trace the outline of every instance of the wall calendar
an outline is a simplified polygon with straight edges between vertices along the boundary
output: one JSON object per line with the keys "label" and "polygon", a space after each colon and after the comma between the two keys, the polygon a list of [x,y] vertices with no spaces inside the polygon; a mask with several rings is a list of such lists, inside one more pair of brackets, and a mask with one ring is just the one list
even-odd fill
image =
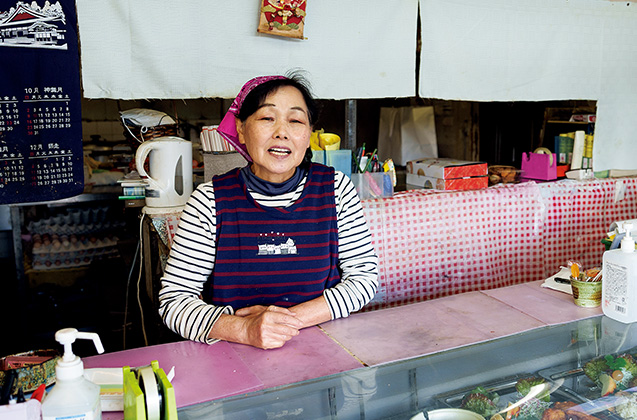
{"label": "wall calendar", "polygon": [[80,79],[77,22],[74,0],[19,2],[0,0],[0,118],[0,204],[49,201],[79,195],[83,190],[83,168]]}

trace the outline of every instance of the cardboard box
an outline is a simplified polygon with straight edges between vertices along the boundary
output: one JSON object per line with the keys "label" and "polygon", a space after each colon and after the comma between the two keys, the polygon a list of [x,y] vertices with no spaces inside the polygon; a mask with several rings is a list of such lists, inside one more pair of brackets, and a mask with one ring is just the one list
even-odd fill
{"label": "cardboard box", "polygon": [[557,178],[562,178],[566,177],[566,172],[570,170],[570,165],[567,164],[561,165],[558,164],[556,170],[556,174]]}
{"label": "cardboard box", "polygon": [[468,190],[479,189],[488,187],[488,176],[481,176],[460,178],[444,179],[433,177],[417,175],[418,174],[407,173],[406,178],[406,184],[409,186],[419,187],[427,189],[448,190]]}
{"label": "cardboard box", "polygon": [[445,158],[425,158],[407,162],[407,173],[417,175],[442,179],[464,178],[471,177],[479,177],[488,175],[488,168],[486,162],[465,161]]}
{"label": "cardboard box", "polygon": [[596,114],[574,114],[570,116],[569,122],[581,122],[592,123],[596,123]]}

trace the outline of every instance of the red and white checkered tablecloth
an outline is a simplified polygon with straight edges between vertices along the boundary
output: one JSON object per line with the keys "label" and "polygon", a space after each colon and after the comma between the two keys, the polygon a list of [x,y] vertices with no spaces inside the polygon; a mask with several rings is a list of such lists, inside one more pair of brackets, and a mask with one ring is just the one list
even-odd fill
{"label": "red and white checkered tablecloth", "polygon": [[555,273],[570,260],[577,260],[586,268],[600,266],[604,248],[600,241],[613,221],[637,218],[637,178],[618,179],[499,185],[481,190],[451,192],[436,192],[429,190],[414,190],[397,193],[391,198],[362,201],[375,248],[380,260],[380,286],[378,294],[366,309],[395,306],[469,291],[489,289],[543,279]]}
{"label": "red and white checkered tablecloth", "polygon": [[581,182],[567,182],[540,185],[546,206],[546,216],[544,234],[544,254],[545,277],[554,274],[558,267],[572,260],[580,262],[585,269],[601,265],[604,247],[600,242],[608,230],[612,222],[633,219],[637,216],[637,178],[624,178]]}

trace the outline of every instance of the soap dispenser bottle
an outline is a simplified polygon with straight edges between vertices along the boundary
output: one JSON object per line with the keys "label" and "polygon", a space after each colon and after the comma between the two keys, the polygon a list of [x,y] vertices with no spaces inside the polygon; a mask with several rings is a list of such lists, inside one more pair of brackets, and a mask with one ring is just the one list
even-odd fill
{"label": "soap dispenser bottle", "polygon": [[631,235],[633,224],[626,222],[623,226],[626,233],[621,242],[620,249],[606,251],[603,255],[602,278],[602,309],[604,314],[611,318],[624,323],[631,323],[637,321],[637,252],[635,252],[635,242]]}
{"label": "soap dispenser bottle", "polygon": [[64,354],[56,363],[56,383],[47,395],[42,404],[42,410],[43,420],[59,420],[63,419],[86,420],[101,420],[100,387],[84,377],[84,368],[82,360],[72,352],[72,343],[79,339],[92,339],[99,354],[105,352],[99,337],[96,333],[84,333],[72,328],[66,328],[56,332],[55,338],[64,348]]}

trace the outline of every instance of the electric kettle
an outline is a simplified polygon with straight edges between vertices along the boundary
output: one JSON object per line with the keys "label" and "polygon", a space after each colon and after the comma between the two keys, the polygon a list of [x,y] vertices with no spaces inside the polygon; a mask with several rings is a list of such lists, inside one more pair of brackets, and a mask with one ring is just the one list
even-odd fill
{"label": "electric kettle", "polygon": [[[136,166],[140,176],[146,180],[148,184],[146,188],[146,206],[151,207],[170,207],[183,206],[187,201],[193,190],[192,153],[192,146],[191,142],[177,137],[168,136],[146,141],[140,144],[136,152]],[[145,170],[144,165],[147,155],[149,159],[149,174]]]}

